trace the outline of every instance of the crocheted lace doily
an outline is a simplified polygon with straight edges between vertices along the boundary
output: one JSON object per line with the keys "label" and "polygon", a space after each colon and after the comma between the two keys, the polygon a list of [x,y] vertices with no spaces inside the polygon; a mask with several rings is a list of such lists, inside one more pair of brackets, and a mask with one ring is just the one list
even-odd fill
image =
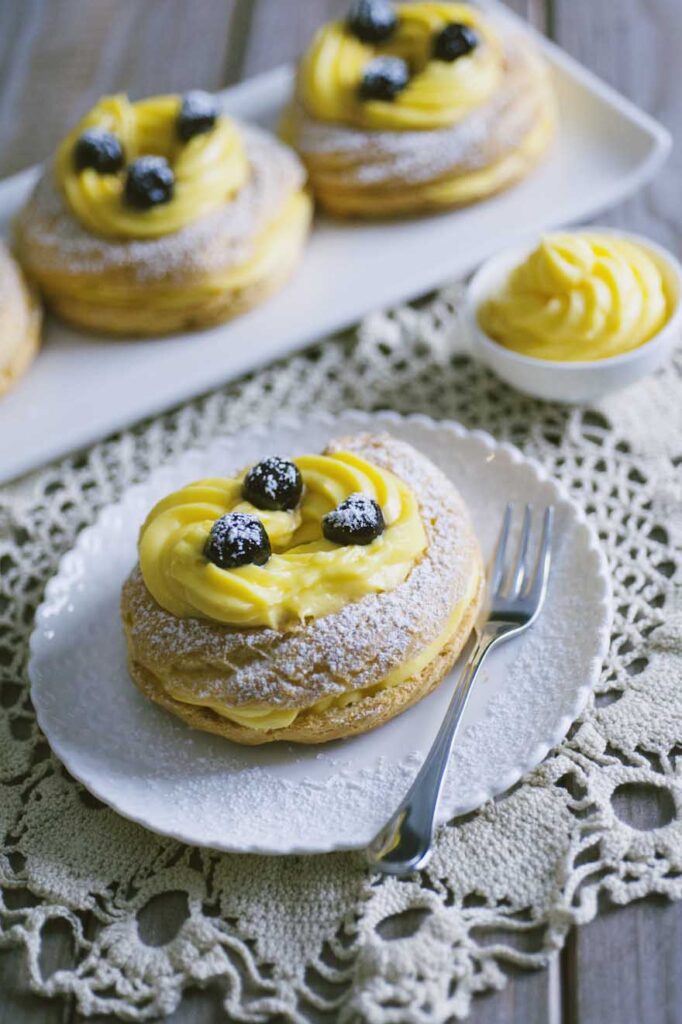
{"label": "crocheted lace doily", "polygon": [[[226,1010],[237,1021],[314,1020],[326,1011],[341,1022],[438,1022],[466,1017],[473,994],[505,984],[504,964],[542,965],[561,944],[570,926],[593,918],[601,891],[620,904],[652,892],[682,897],[682,785],[675,763],[682,731],[682,605],[676,557],[682,542],[682,360],[626,392],[589,409],[563,409],[514,394],[460,352],[456,287],[421,304],[368,318],[357,335],[337,338],[92,448],[4,490],[0,510],[0,945],[23,944],[34,991],[49,996],[70,994],[84,1014],[113,1013],[133,1022],[173,1011],[187,987],[220,982]],[[25,672],[29,631],[46,581],[80,529],[127,486],[184,449],[280,412],[351,407],[391,409],[454,418],[516,444],[563,481],[597,527],[612,567],[616,612],[613,641],[596,695],[563,744],[507,796],[442,829],[429,867],[407,880],[372,878],[358,855],[280,858],[227,855],[195,850],[144,831],[99,804],[68,777],[35,727]],[[651,830],[635,829],[623,798],[635,787],[670,818]],[[51,975],[40,954],[47,935],[56,928],[71,932],[72,957]],[[177,912],[160,937],[152,924],[167,893]]]}

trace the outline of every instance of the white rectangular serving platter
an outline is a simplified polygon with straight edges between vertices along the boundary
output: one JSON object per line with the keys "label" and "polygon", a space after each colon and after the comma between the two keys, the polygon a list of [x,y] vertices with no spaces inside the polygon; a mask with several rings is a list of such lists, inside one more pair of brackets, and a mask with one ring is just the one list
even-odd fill
{"label": "white rectangular serving platter", "polygon": [[[259,308],[219,328],[170,338],[143,340],[97,340],[49,320],[43,350],[25,377],[0,402],[0,481],[11,479],[52,459],[189,398],[352,323],[370,311],[414,297],[467,272],[493,252],[529,234],[586,218],[626,197],[653,176],[670,149],[670,137],[663,128],[538,34],[536,40],[550,63],[559,101],[560,125],[557,142],[545,163],[520,186],[480,204],[436,216],[375,224],[347,223],[318,218],[302,267],[283,291]],[[237,116],[272,127],[291,90],[292,68],[283,66],[223,92],[225,108]],[[34,168],[0,183],[0,229],[7,235],[11,220],[29,192],[37,172]],[[493,4],[496,14],[525,28],[521,20]]]}

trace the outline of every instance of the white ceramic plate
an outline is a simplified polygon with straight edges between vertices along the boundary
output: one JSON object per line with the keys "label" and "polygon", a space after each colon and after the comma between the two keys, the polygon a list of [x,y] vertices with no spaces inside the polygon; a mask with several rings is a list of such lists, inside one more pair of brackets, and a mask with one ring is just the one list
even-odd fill
{"label": "white ceramic plate", "polygon": [[[161,340],[92,340],[55,322],[48,325],[44,350],[25,378],[0,403],[0,437],[13,442],[0,446],[0,480],[9,478],[134,421],[218,385],[228,379],[358,320],[367,312],[415,296],[471,270],[494,251],[552,226],[588,217],[632,192],[652,176],[671,146],[666,131],[551,44],[537,36],[551,66],[560,105],[561,131],[549,159],[521,185],[484,203],[442,215],[377,224],[318,221],[303,265],[291,283],[268,303],[232,323],[208,331]],[[225,107],[238,116],[273,126],[291,87],[291,68],[280,68],[224,92]],[[0,184],[0,225],[7,226],[34,181],[34,170]],[[523,23],[495,4],[495,13],[519,26]]]}
{"label": "white ceramic plate", "polygon": [[158,471],[145,483],[129,490],[119,504],[106,508],[63,561],[38,612],[29,667],[33,699],[41,728],[67,769],[113,809],[155,831],[216,849],[270,853],[315,852],[361,847],[370,840],[403,796],[433,739],[452,691],[453,677],[415,707],[370,734],[317,747],[276,744],[249,749],[191,729],[144,698],[128,678],[119,609],[120,587],[135,561],[137,529],[152,503],[187,481],[234,469],[271,453],[294,454],[321,449],[329,438],[362,429],[386,429],[423,450],[456,484],[469,506],[486,558],[491,553],[507,500],[557,504],[554,563],[545,610],[532,630],[494,653],[467,706],[440,806],[440,821],[471,810],[510,787],[560,740],[583,707],[607,651],[611,619],[609,582],[603,554],[582,514],[556,482],[514,448],[496,444],[490,436],[421,417],[402,418],[392,414],[346,413],[339,417],[288,421],[217,442]]}

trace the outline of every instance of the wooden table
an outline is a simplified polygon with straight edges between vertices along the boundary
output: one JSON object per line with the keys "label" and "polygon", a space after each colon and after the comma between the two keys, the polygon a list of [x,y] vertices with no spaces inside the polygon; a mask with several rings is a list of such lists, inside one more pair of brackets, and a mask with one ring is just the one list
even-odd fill
{"label": "wooden table", "polygon": [[[4,0],[0,5],[0,175],[7,175],[46,156],[70,125],[104,93],[122,90],[134,97],[199,87],[213,90],[295,57],[316,25],[346,9],[347,0]],[[548,971],[515,974],[505,991],[478,999],[471,1015],[472,1024],[673,1024],[682,1021],[682,907],[649,898],[624,909],[606,908],[592,924],[574,932]],[[512,5],[589,67],[668,126],[678,136],[682,135],[682,88],[678,71],[682,47],[682,1],[672,0],[508,0]],[[653,185],[603,219],[649,235],[682,255],[682,157],[676,153]],[[28,993],[19,951],[0,953],[0,1024],[74,1024],[86,1021],[72,1006],[36,998]],[[209,1024],[224,1020],[219,991],[189,992],[179,1010],[166,1020],[174,1024]],[[57,931],[44,946],[45,969],[48,974],[69,959],[67,944]],[[159,908],[148,926],[162,938],[173,926],[176,908],[170,903]],[[636,822],[639,809],[634,804],[629,820]]]}

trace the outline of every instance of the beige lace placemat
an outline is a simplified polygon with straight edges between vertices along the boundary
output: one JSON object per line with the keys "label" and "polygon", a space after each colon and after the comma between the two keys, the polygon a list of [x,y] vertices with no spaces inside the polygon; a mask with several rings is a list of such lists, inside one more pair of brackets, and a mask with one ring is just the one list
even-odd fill
{"label": "beige lace placemat", "polygon": [[[312,1020],[326,1011],[342,1022],[437,1022],[466,1017],[473,994],[505,983],[504,964],[542,965],[561,944],[570,926],[593,918],[602,890],[620,904],[652,892],[682,897],[682,785],[676,763],[682,732],[682,609],[679,560],[682,532],[682,359],[642,384],[584,411],[534,402],[509,390],[459,352],[456,287],[421,305],[367,318],[357,336],[335,339],[112,439],[3,491],[0,510],[0,945],[24,945],[32,984],[43,995],[72,994],[83,1013],[113,1013],[129,1021],[149,1019],[177,1007],[185,988],[221,979],[227,1012],[237,1021]],[[596,696],[562,745],[507,796],[441,831],[435,854],[427,869],[407,881],[370,878],[357,855],[273,858],[213,854],[152,835],[102,807],[66,774],[40,737],[30,705],[25,669],[31,621],[46,582],[80,529],[127,486],[182,450],[285,410],[339,410],[348,406],[416,411],[459,420],[519,446],[563,481],[599,531],[613,571],[616,612],[613,641]],[[648,832],[635,829],[618,815],[633,784],[653,800],[660,789],[667,792],[670,822]],[[164,945],[150,944],[144,916],[169,891],[188,913]],[[57,919],[73,933],[73,961],[47,977],[41,972],[41,941]]]}

